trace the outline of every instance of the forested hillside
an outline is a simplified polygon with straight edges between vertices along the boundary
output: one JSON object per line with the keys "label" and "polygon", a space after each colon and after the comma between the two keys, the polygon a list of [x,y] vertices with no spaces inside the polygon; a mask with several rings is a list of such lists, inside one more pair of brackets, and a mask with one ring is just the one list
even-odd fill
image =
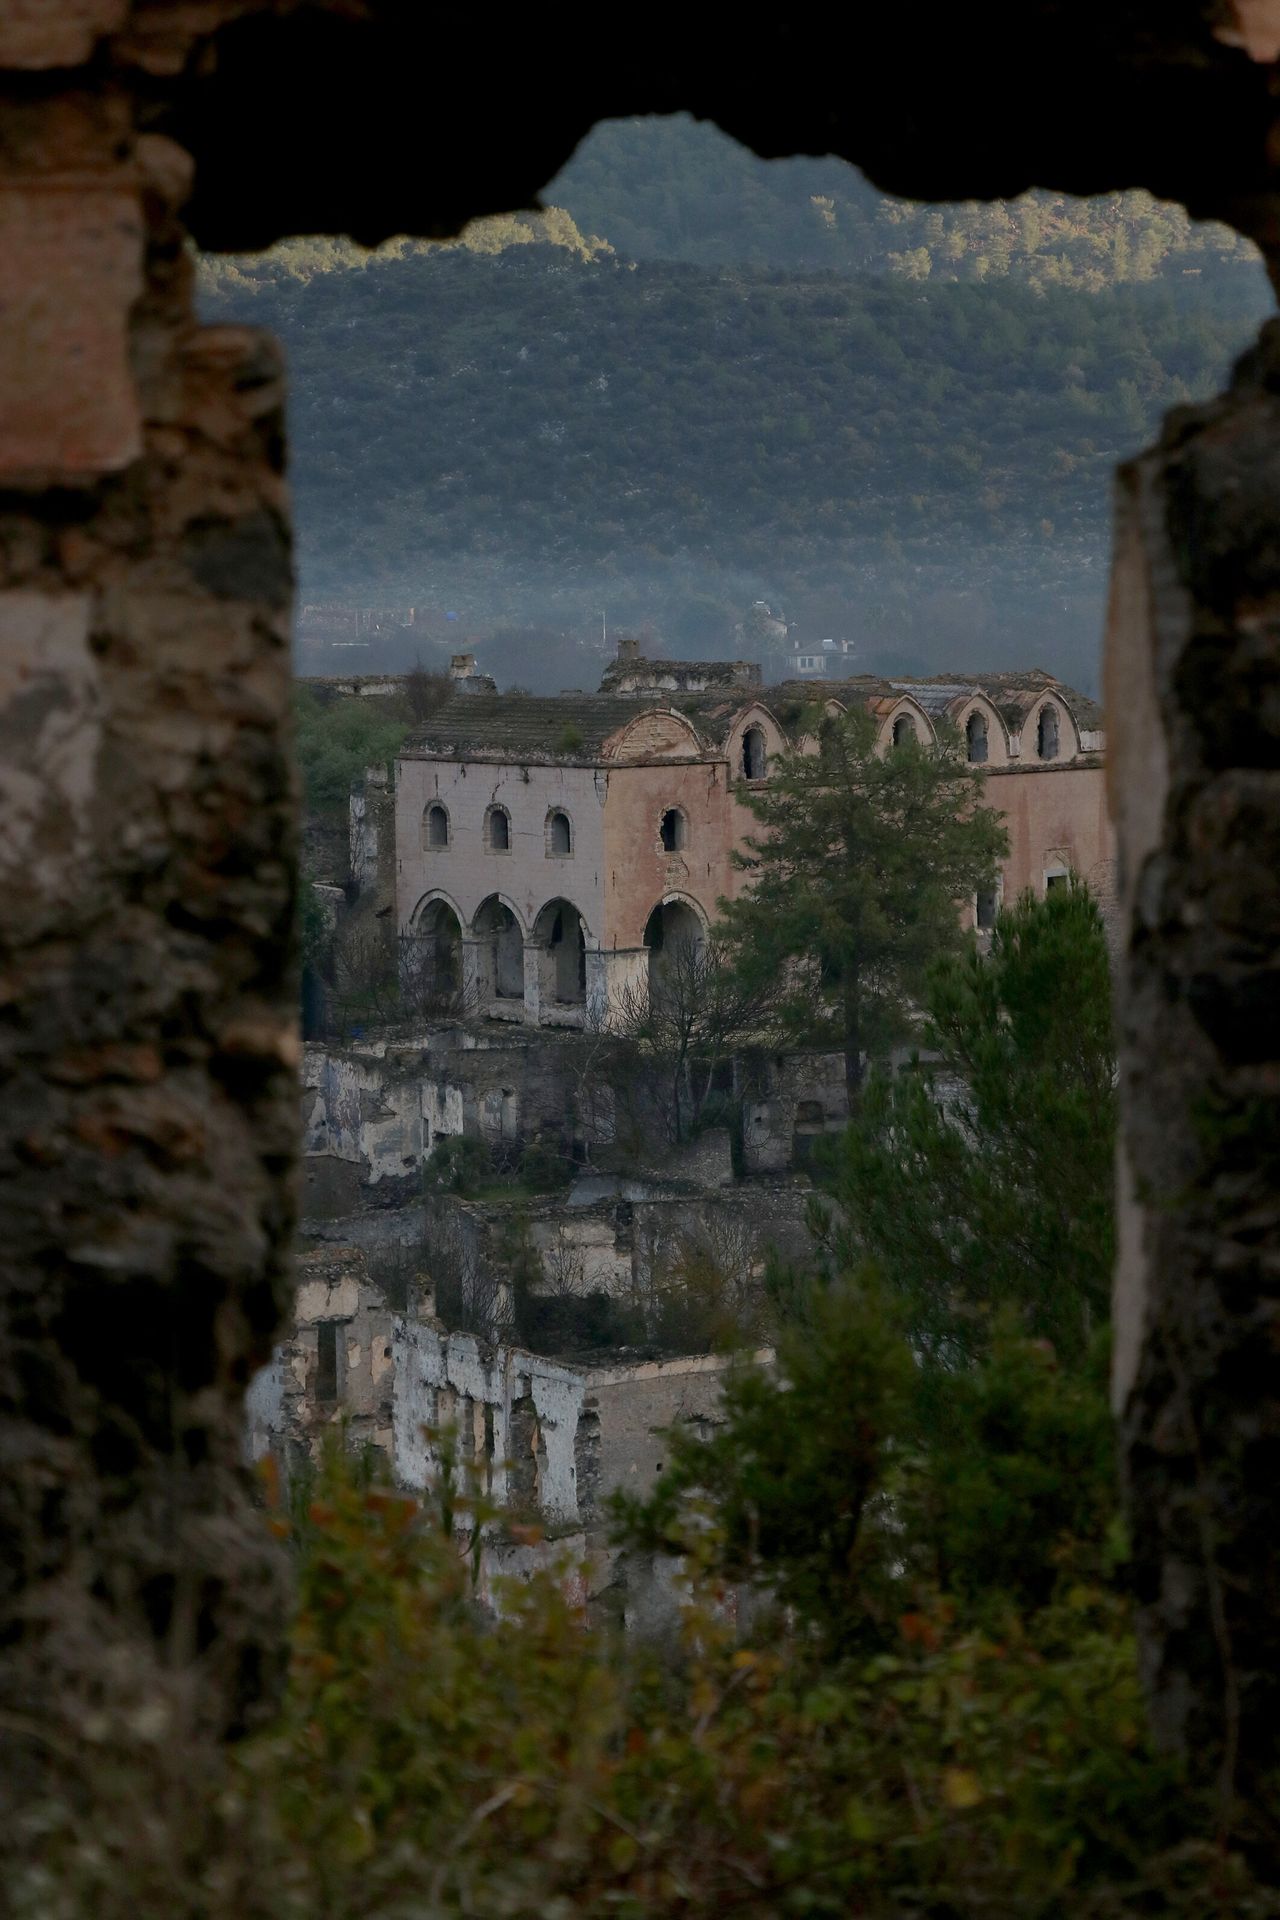
{"label": "forested hillside", "polygon": [[[943,212],[884,200],[838,162],[755,162],[710,131],[682,122],[598,131],[557,183],[571,209],[472,229],[463,247],[400,243],[369,257],[337,242],[296,242],[261,260],[205,268],[207,316],[246,319],[278,331],[288,347],[303,597],[455,609],[499,676],[536,686],[586,682],[595,667],[573,663],[575,635],[646,624],[673,649],[723,653],[750,601],[766,597],[809,635],[849,635],[868,668],[906,671],[1037,663],[1091,685],[1106,566],[1111,468],[1150,437],[1167,406],[1212,392],[1268,305],[1262,272],[1240,243],[1147,202],[1033,201]],[[830,174],[843,185],[827,208],[810,191]],[[766,264],[716,263],[748,250]]]}
{"label": "forested hillside", "polygon": [[1034,287],[1067,286],[1093,291],[1188,272],[1257,274],[1257,252],[1229,228],[1190,222],[1183,210],[1138,191],[1086,200],[1041,191],[994,204],[922,205],[882,195],[848,164],[832,158],[761,161],[711,126],[681,117],[607,122],[594,129],[556,180],[549,195],[584,231],[604,234],[624,258],[679,260],[701,265],[751,265],[797,272],[890,273],[935,280],[1015,280]]}

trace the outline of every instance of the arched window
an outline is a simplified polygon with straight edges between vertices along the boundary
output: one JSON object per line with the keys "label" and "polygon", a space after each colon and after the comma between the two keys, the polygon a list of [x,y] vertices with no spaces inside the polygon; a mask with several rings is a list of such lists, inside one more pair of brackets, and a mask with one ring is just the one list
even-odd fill
{"label": "arched window", "polygon": [[422,841],[424,848],[435,850],[447,847],[449,843],[449,818],[445,807],[437,802],[429,805],[424,811]]}
{"label": "arched window", "polygon": [[767,773],[767,751],[764,733],[759,726],[751,726],[744,734],[742,746],[742,765],[744,778],[750,781],[764,780]]}
{"label": "arched window", "polygon": [[672,808],[663,813],[661,824],[660,833],[663,850],[669,853],[681,850],[685,847],[687,839],[687,822],[684,814],[679,808]]}
{"label": "arched window", "polygon": [[1047,703],[1039,712],[1037,728],[1037,755],[1043,760],[1051,760],[1057,758],[1059,751],[1059,730],[1058,713],[1056,707]]}
{"label": "arched window", "polygon": [[975,709],[970,714],[966,723],[967,757],[970,764],[981,764],[987,762],[989,749],[987,720],[980,710]]}
{"label": "arched window", "polygon": [[554,857],[563,857],[572,854],[572,829],[569,816],[561,810],[553,810],[548,814],[546,826],[547,853]]}
{"label": "arched window", "polygon": [[486,823],[486,846],[489,851],[498,852],[510,852],[510,823],[509,816],[503,807],[494,804],[489,810]]}
{"label": "arched window", "polygon": [[892,745],[898,747],[909,741],[915,741],[917,736],[914,722],[910,715],[903,713],[895,719],[892,732]]}

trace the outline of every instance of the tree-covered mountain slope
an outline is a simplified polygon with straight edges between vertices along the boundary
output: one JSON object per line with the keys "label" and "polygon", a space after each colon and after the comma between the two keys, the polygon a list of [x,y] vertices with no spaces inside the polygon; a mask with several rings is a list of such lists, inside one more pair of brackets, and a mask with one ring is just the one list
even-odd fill
{"label": "tree-covered mountain slope", "polygon": [[548,191],[547,198],[570,213],[582,231],[603,233],[623,258],[676,260],[701,265],[748,265],[796,272],[893,273],[916,279],[989,281],[1007,279],[1038,288],[1065,286],[1090,291],[1193,273],[1256,275],[1257,251],[1227,227],[1190,221],[1182,209],[1135,191],[1085,200],[1048,192],[1029,193],[1012,202],[928,206],[882,195],[846,162],[828,157],[762,161],[711,125],[682,116],[603,122],[591,132]]}
{"label": "tree-covered mountain slope", "polygon": [[[1258,277],[1230,270],[1091,291],[1000,282],[941,284],[898,275],[844,276],[640,261],[574,241],[497,250],[409,247],[304,277],[278,260],[249,274],[208,277],[207,317],[248,319],[280,333],[290,354],[293,455],[304,596],[458,607],[470,630],[645,620],[676,646],[721,651],[745,605],[760,594],[809,630],[844,631],[864,644],[864,662],[920,668],[1036,662],[1089,683],[1106,561],[1111,467],[1149,438],[1168,405],[1213,391],[1266,306]],[[537,684],[538,661],[495,660],[498,672]]]}

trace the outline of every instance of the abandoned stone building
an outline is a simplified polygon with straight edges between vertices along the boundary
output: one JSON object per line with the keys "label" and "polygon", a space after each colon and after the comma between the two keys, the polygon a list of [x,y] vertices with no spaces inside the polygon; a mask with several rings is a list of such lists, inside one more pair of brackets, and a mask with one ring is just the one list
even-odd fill
{"label": "abandoned stone building", "polygon": [[[1084,195],[1137,185],[1255,238],[1274,273],[1280,260],[1279,30],[1274,0],[1020,0],[1020,5],[863,10],[848,21],[848,57],[823,58],[822,21],[777,11],[728,41],[718,20],[652,9],[612,73],[572,12],[562,34],[531,13],[504,16],[500,38],[473,12],[327,0],[31,0],[0,9],[6,125],[0,198],[11,292],[1,306],[6,864],[5,1413],[3,1705],[41,1761],[80,1744],[77,1701],[181,1702],[193,1749],[240,1730],[271,1704],[285,1607],[278,1552],[254,1515],[241,1462],[244,1383],[269,1352],[289,1295],[299,1052],[289,926],[298,870],[289,755],[291,548],[281,356],[261,331],[198,324],[190,246],[246,251],[291,234],[454,235],[473,216],[530,205],[602,114],[691,110],[764,154],[835,153],[856,162],[880,188],[920,199],[996,198],[1036,185]],[[1150,1719],[1158,1739],[1228,1786],[1273,1770],[1280,1738],[1280,1531],[1276,1525],[1277,994],[1277,468],[1280,329],[1271,324],[1215,400],[1181,408],[1119,475],[1107,648],[1110,800],[1120,849],[1117,981],[1122,1086],[1115,1390]],[[200,1594],[200,1653],[177,1657],[164,1592]],[[422,113],[424,74],[447,88],[452,113]],[[613,932],[571,899],[605,953]],[[561,889],[528,900],[533,920]]]}
{"label": "abandoned stone building", "polygon": [[[662,1471],[668,1433],[677,1426],[708,1432],[720,1418],[721,1389],[728,1362],[724,1356],[550,1358],[449,1328],[437,1318],[431,1292],[414,1286],[397,1306],[371,1278],[366,1255],[358,1246],[321,1245],[300,1257],[293,1323],[271,1360],[251,1384],[246,1407],[248,1452],[255,1461],[270,1455],[286,1478],[318,1457],[328,1436],[377,1454],[398,1486],[421,1495],[437,1481],[446,1444],[453,1447],[460,1492],[468,1482],[515,1518],[537,1522],[541,1538],[527,1542],[494,1533],[487,1538],[483,1565],[486,1587],[495,1574],[525,1573],[535,1566],[564,1566],[585,1583],[584,1595],[630,1623],[653,1624],[674,1606],[669,1567],[661,1557],[624,1552],[609,1539],[608,1502],[612,1493],[648,1494]],[[752,1357],[765,1364],[772,1356],[762,1349]]]}
{"label": "abandoned stone building", "polygon": [[[646,981],[671,943],[703,940],[721,900],[749,883],[732,858],[756,823],[739,787],[767,783],[772,759],[787,749],[812,750],[813,689],[796,683],[765,689],[748,663],[645,661],[626,642],[596,695],[487,697],[457,690],[401,753],[396,769],[395,882],[398,927],[433,974],[460,983],[468,1005],[490,1018],[568,1027],[599,1019],[633,983]],[[1112,851],[1105,797],[1102,720],[1097,705],[1042,672],[947,680],[829,679],[820,697],[828,715],[860,704],[876,717],[883,751],[909,736],[930,743],[949,725],[990,776],[987,798],[1006,818],[1011,848],[995,890],[968,903],[967,918],[981,930],[992,926],[1001,895],[1043,891],[1076,872],[1109,899]]]}

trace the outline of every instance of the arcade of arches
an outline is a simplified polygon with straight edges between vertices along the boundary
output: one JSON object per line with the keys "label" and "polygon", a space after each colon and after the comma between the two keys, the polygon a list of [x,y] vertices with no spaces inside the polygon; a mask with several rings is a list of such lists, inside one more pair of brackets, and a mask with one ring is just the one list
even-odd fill
{"label": "arcade of arches", "polygon": [[[728,44],[720,23],[657,7],[633,34],[622,79],[574,64],[576,14],[551,42],[534,14],[503,16],[501,60],[475,12],[274,0],[85,4],[3,11],[0,70],[7,106],[0,212],[14,286],[1,440],[7,837],[5,1182],[8,1285],[3,1354],[9,1456],[27,1463],[0,1501],[7,1614],[47,1622],[33,1642],[5,1629],[0,1691],[17,1713],[42,1709],[74,1649],[86,1691],[127,1668],[163,1696],[168,1625],[141,1593],[199,1592],[203,1653],[182,1699],[192,1727],[240,1729],[270,1697],[285,1599],[272,1551],[252,1515],[239,1457],[243,1382],[268,1352],[288,1290],[298,1047],[290,933],[296,856],[287,743],[291,579],[281,369],[274,344],[249,330],[197,327],[186,243],[247,250],[295,233],[452,235],[470,216],[529,205],[600,114],[692,109],[764,153],[836,152],[897,194],[943,199],[1139,186],[1236,225],[1280,259],[1280,111],[1274,7],[1244,0],[1038,0],[859,11],[840,60],[826,60],[819,16],[767,15]],[[1274,1456],[1280,1184],[1274,1147],[1280,916],[1277,647],[1280,333],[1271,328],[1218,401],[1186,409],[1120,477],[1107,665],[1112,801],[1121,847],[1120,1011],[1124,1113],[1115,1371],[1151,1713],[1160,1738],[1212,1772],[1226,1749],[1243,1774],[1273,1765],[1280,1749],[1280,1548]],[[560,907],[541,933],[553,993],[582,992],[582,931]],[[421,115],[426,75],[447,76],[454,114]],[[191,1113],[202,1115],[199,1151],[176,1147]]]}

